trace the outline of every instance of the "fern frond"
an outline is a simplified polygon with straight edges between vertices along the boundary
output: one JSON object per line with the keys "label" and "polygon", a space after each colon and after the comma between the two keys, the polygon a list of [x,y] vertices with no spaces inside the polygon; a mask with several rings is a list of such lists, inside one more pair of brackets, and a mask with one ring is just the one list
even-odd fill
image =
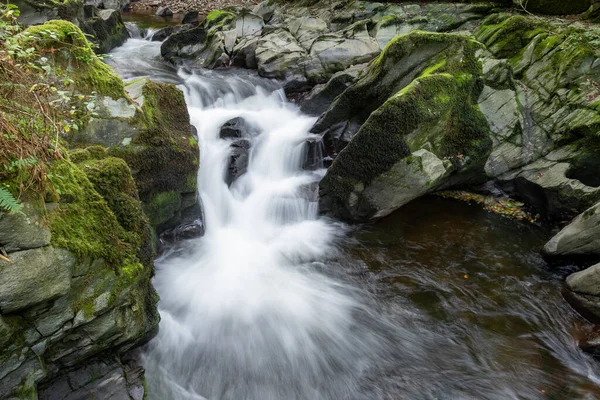
{"label": "fern frond", "polygon": [[0,209],[4,209],[10,213],[14,213],[21,212],[22,207],[17,201],[13,195],[4,187],[0,187]]}

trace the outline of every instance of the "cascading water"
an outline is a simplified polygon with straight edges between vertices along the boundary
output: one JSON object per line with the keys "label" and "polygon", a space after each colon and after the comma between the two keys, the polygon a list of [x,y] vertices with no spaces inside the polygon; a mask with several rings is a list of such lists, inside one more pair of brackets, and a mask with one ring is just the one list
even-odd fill
{"label": "cascading water", "polygon": [[[560,296],[561,279],[547,274],[536,250],[549,234],[468,208],[423,199],[380,224],[364,230],[350,246],[340,239],[347,233],[345,226],[316,216],[315,187],[323,172],[302,170],[312,119],[303,115],[285,99],[277,84],[247,71],[188,71],[165,64],[159,57],[160,43],[134,37],[113,52],[110,62],[124,78],[145,77],[177,84],[184,91],[192,122],[198,131],[201,160],[198,183],[205,214],[206,236],[183,243],[157,260],[155,285],[161,297],[159,305],[162,318],[159,334],[150,343],[144,357],[150,399],[268,400],[479,399],[539,399],[544,393],[556,399],[594,399],[600,380],[599,367],[578,349],[571,333],[579,322]],[[226,177],[233,139],[220,139],[219,126],[234,117],[244,118],[251,127],[245,140],[250,143],[248,171],[228,186]]]}

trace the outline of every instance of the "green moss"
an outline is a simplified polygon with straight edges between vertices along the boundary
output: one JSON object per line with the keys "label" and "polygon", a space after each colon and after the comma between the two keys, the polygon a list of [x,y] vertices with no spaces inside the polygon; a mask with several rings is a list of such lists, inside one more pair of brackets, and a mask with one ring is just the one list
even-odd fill
{"label": "green moss", "polygon": [[205,19],[211,23],[212,24],[222,21],[229,18],[234,18],[235,14],[229,11],[223,10],[214,10],[207,15]]}
{"label": "green moss", "polygon": [[91,160],[82,162],[79,166],[85,173],[97,192],[104,198],[120,224],[130,236],[131,243],[139,249],[137,255],[139,259],[146,263],[150,262],[153,257],[151,232],[148,219],[143,211],[139,200],[137,188],[133,179],[128,165],[123,159],[110,157],[99,160]]}
{"label": "green moss", "polygon": [[510,58],[526,47],[535,36],[546,31],[548,24],[542,20],[518,15],[502,14],[494,14],[483,21],[481,25],[475,33],[475,37],[482,43],[498,58]]}
{"label": "green moss", "polygon": [[179,193],[175,191],[171,191],[167,192],[161,192],[151,196],[150,200],[145,204],[144,208],[152,226],[159,226],[175,216],[179,210],[181,205],[181,197]]}
{"label": "green moss", "polygon": [[139,239],[133,234],[126,231],[119,223],[115,215],[104,199],[95,189],[84,172],[69,161],[64,160],[55,163],[52,170],[54,186],[60,195],[60,201],[57,207],[49,213],[48,218],[52,233],[52,244],[56,247],[68,249],[78,257],[87,257],[93,259],[103,259],[118,272],[122,266],[139,262],[135,254],[139,244]]}
{"label": "green moss", "polygon": [[88,94],[95,92],[117,99],[125,96],[123,83],[111,67],[101,61],[94,52],[92,46],[80,29],[70,22],[61,20],[53,20],[37,26],[30,27],[18,35],[17,39],[40,50],[48,53],[53,58],[55,63],[69,72],[72,76],[76,87],[80,92]]}

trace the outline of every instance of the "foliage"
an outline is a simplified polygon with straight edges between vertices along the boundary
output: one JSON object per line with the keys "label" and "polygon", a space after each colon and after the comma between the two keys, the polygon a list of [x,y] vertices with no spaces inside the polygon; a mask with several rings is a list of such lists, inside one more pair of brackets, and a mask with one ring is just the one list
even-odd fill
{"label": "foliage", "polygon": [[525,204],[509,198],[498,198],[491,196],[486,196],[479,194],[472,193],[464,191],[444,191],[437,193],[437,195],[444,198],[449,198],[482,205],[484,209],[502,216],[521,221],[528,221],[534,224],[539,216],[533,216],[526,211]]}
{"label": "foliage", "polygon": [[18,212],[21,210],[21,206],[16,200],[12,194],[6,188],[0,187],[0,208],[8,211],[9,212]]}
{"label": "foliage", "polygon": [[[37,26],[35,31],[25,30],[16,22],[20,12],[17,7],[11,4],[0,4],[0,178],[15,200],[21,198],[25,194],[35,192],[45,197],[47,193],[55,197],[59,195],[52,184],[53,176],[50,172],[52,162],[63,158],[60,142],[61,135],[78,129],[90,115],[86,107],[95,100],[95,93],[85,96],[76,91],[74,82],[61,65],[55,62],[56,49],[52,46],[48,47],[46,42],[61,40],[59,32]],[[8,210],[8,203],[2,203],[0,207]],[[80,62],[86,62],[82,52]]]}

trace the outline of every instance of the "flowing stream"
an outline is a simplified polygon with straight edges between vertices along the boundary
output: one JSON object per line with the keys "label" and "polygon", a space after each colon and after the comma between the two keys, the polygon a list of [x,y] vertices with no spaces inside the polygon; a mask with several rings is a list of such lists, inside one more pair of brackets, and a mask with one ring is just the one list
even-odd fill
{"label": "flowing stream", "polygon": [[[566,271],[551,272],[536,252],[551,233],[539,227],[516,223],[455,201],[436,198],[419,199],[378,224],[354,228],[318,216],[315,189],[324,171],[302,171],[309,131],[315,119],[302,115],[294,105],[288,103],[278,85],[245,70],[193,71],[173,68],[159,59],[160,43],[134,38],[112,52],[111,63],[125,79],[143,76],[177,84],[185,93],[192,124],[198,129],[201,162],[198,190],[204,206],[206,236],[188,241],[158,259],[154,283],[161,297],[159,307],[162,319],[158,336],[149,344],[145,359],[150,399],[271,400],[406,399],[594,399],[600,396],[600,365],[577,348],[577,337],[589,327],[561,300],[561,282]],[[225,179],[232,141],[219,138],[219,127],[233,117],[243,117],[252,127],[248,171],[228,186]]]}

